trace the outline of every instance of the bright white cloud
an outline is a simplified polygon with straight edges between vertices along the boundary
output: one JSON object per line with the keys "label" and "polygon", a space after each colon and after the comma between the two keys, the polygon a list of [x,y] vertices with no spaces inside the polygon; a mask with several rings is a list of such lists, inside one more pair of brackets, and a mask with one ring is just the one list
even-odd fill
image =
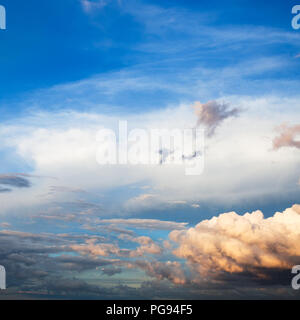
{"label": "bright white cloud", "polygon": [[[147,112],[137,115],[107,116],[95,113],[64,112],[58,113],[37,113],[19,120],[15,120],[13,124],[3,123],[0,128],[0,133],[2,138],[0,148],[7,147],[14,150],[23,161],[31,164],[34,169],[32,174],[49,178],[33,180],[31,188],[19,189],[12,193],[2,193],[1,196],[4,200],[1,212],[7,212],[22,207],[22,212],[35,205],[40,206],[48,202],[76,199],[76,193],[49,192],[55,178],[55,187],[79,189],[89,192],[104,192],[122,187],[147,183],[149,187],[146,193],[137,191],[134,197],[125,194],[117,205],[131,211],[154,207],[210,202],[225,203],[237,203],[246,199],[250,201],[258,196],[266,198],[276,195],[287,195],[297,191],[300,173],[299,168],[299,151],[295,149],[272,150],[272,140],[276,134],[273,129],[284,121],[291,119],[299,123],[299,99],[293,98],[264,97],[259,99],[243,97],[229,97],[225,99],[234,107],[241,107],[244,111],[239,117],[228,119],[218,129],[216,135],[205,140],[205,168],[202,176],[185,176],[184,166],[177,165],[163,166],[102,166],[97,163],[96,158],[97,145],[96,134],[99,129],[105,127],[117,130],[118,120],[123,119],[128,121],[130,128],[192,128],[196,120],[190,104],[184,104],[157,111]],[[281,106],[288,104],[289,108],[283,116]],[[48,193],[47,197],[41,196]]]}

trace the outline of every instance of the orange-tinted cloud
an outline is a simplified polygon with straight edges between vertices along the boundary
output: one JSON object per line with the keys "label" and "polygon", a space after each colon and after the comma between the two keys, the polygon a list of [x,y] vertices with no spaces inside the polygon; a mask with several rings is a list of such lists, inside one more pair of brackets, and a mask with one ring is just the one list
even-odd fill
{"label": "orange-tinted cloud", "polygon": [[113,255],[120,257],[128,257],[133,258],[142,256],[146,254],[157,255],[162,253],[163,249],[150,238],[145,236],[137,237],[136,238],[128,235],[127,234],[127,238],[124,234],[122,238],[139,244],[140,246],[133,250],[119,248],[119,246],[115,244],[103,243],[97,243],[97,239],[88,239],[84,244],[80,244],[72,245],[71,249],[82,254],[88,255],[93,257],[102,256],[107,257]]}
{"label": "orange-tinted cloud", "polygon": [[287,209],[283,212],[277,212],[273,217],[264,218],[262,211],[257,211],[240,216],[234,212],[225,213],[211,219],[202,221],[196,227],[181,231],[176,230],[170,233],[170,239],[176,242],[179,246],[173,251],[177,257],[186,259],[188,264],[194,272],[202,276],[216,275],[222,272],[232,273],[251,272],[256,275],[258,269],[288,269],[300,262],[300,205],[295,205],[291,208]]}

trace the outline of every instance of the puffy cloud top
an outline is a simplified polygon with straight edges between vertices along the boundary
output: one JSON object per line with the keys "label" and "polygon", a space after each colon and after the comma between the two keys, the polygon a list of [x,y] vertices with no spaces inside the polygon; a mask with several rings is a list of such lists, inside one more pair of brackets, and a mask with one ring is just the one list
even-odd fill
{"label": "puffy cloud top", "polygon": [[173,231],[170,235],[171,239],[179,244],[178,248],[173,252],[176,256],[187,259],[187,261],[195,271],[203,275],[207,275],[214,272],[254,272],[263,268],[286,269],[296,264],[297,258],[299,263],[300,251],[300,205],[295,205],[291,208],[287,209],[283,212],[277,212],[273,217],[265,219],[261,211],[257,211],[240,216],[234,212],[225,213],[211,219],[202,221],[196,227],[181,231]]}

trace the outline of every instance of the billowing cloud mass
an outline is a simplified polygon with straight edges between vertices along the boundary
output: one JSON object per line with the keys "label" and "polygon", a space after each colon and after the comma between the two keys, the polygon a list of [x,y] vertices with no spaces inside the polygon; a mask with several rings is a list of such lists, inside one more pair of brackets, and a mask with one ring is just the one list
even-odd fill
{"label": "billowing cloud mass", "polygon": [[210,101],[202,105],[198,100],[193,106],[195,113],[198,117],[197,126],[202,125],[206,128],[207,132],[207,136],[211,136],[214,135],[216,128],[221,125],[224,120],[230,117],[234,117],[238,115],[239,111],[237,108],[229,109],[229,105],[215,101]]}
{"label": "billowing cloud mass", "polygon": [[215,275],[219,272],[236,273],[249,272],[254,274],[258,277],[260,276],[258,270],[267,269],[278,269],[280,270],[289,269],[300,261],[300,205],[295,205],[291,208],[287,209],[283,212],[278,212],[272,217],[265,219],[261,211],[257,211],[240,216],[234,212],[225,213],[211,219],[203,221],[194,227],[183,231],[173,231],[170,235],[170,239],[176,242],[179,246],[173,253],[178,257],[186,259],[191,269],[203,276],[211,275]]}
{"label": "billowing cloud mass", "polygon": [[273,139],[273,147],[275,150],[284,147],[294,147],[300,149],[300,141],[296,140],[296,136],[300,134],[300,125],[296,125],[290,127],[286,125],[283,125],[279,127],[280,135]]}

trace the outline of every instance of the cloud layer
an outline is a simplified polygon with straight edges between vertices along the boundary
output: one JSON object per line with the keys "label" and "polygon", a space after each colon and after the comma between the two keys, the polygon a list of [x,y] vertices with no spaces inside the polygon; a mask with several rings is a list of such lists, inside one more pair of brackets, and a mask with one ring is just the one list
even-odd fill
{"label": "cloud layer", "polygon": [[[0,214],[27,207],[34,211],[36,207],[52,205],[58,202],[69,202],[78,199],[84,200],[96,192],[105,193],[124,188],[123,197],[114,197],[113,203],[106,198],[107,210],[120,209],[130,212],[148,210],[152,208],[167,208],[181,206],[178,201],[188,207],[196,203],[207,203],[211,201],[223,204],[227,202],[238,203],[264,196],[267,201],[269,196],[282,195],[287,197],[297,192],[300,173],[299,168],[299,158],[290,150],[283,152],[271,152],[273,128],[281,121],[293,117],[297,120],[299,116],[297,109],[299,100],[295,98],[286,100],[276,97],[255,99],[242,97],[230,98],[231,108],[219,109],[219,103],[212,103],[222,113],[212,117],[211,128],[219,128],[210,139],[205,139],[204,171],[198,178],[185,176],[185,165],[147,166],[100,166],[96,160],[98,144],[96,138],[98,130],[107,127],[118,133],[118,120],[127,120],[130,127],[148,130],[155,128],[180,129],[190,128],[195,119],[189,104],[176,105],[166,109],[134,115],[108,116],[98,113],[63,112],[57,114],[34,112],[26,118],[15,120],[13,124],[4,122],[0,128],[3,138],[2,142],[4,146],[14,150],[20,162],[31,163],[32,175],[45,177],[36,180],[32,188],[15,188],[16,198],[4,189],[10,189],[9,185],[2,185],[2,195],[5,199]],[[293,109],[283,117],[277,110],[282,103],[288,103]],[[225,121],[226,115],[234,113],[238,105],[245,111],[230,121]],[[28,186],[24,176],[13,176],[9,181],[11,187],[12,179],[19,185]],[[147,193],[139,188],[148,184]],[[277,178],[280,174],[281,180],[280,185]],[[210,108],[204,109],[211,115]],[[114,203],[114,208],[107,207]]]}
{"label": "cloud layer", "polygon": [[[22,294],[52,297],[58,296],[71,298],[76,296],[105,298],[144,297],[159,297],[163,298],[178,297],[171,293],[179,290],[184,298],[219,296],[221,298],[228,297],[279,297],[287,294],[290,286],[290,270],[293,265],[300,264],[300,250],[298,245],[300,240],[300,205],[295,205],[282,212],[278,212],[266,219],[260,211],[239,215],[234,212],[225,213],[211,219],[202,221],[194,227],[171,231],[169,235],[170,241],[155,240],[147,235],[135,234],[134,229],[130,229],[131,233],[121,233],[117,230],[107,232],[103,228],[93,234],[73,233],[56,234],[48,233],[34,233],[11,230],[0,230],[0,261],[7,268],[9,290],[4,294],[16,296]],[[134,293],[127,285],[118,286],[119,280],[131,275],[136,284]],[[111,291],[107,291],[102,284],[103,279],[111,281]],[[135,226],[129,218],[128,225],[123,218],[122,223],[130,228]],[[94,278],[94,282],[81,280],[88,274],[88,279]],[[91,217],[84,218],[91,223]],[[140,229],[146,233],[152,230]],[[7,223],[2,228],[11,227]],[[144,219],[143,228],[147,225]],[[155,221],[154,229],[159,221]]]}

